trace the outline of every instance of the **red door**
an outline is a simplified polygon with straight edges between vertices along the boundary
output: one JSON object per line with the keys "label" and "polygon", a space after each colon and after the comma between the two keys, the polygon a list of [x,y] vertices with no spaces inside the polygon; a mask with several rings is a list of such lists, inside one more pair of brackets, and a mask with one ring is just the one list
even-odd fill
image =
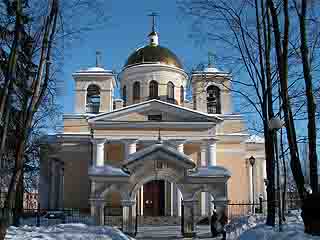
{"label": "red door", "polygon": [[144,215],[147,216],[160,216],[164,215],[164,181],[159,180],[156,180],[149,182],[144,185],[144,197],[143,195],[144,203]]}

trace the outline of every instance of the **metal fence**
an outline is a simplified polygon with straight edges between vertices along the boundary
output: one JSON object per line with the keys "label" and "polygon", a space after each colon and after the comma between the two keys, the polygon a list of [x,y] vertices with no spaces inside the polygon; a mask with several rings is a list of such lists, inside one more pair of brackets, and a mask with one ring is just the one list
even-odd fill
{"label": "metal fence", "polygon": [[[89,225],[94,225],[94,219],[90,215],[87,209],[24,209],[22,214],[19,218],[19,221],[15,223],[20,225],[39,226],[48,226],[57,224],[72,223],[81,223]],[[5,216],[9,216],[8,222],[11,226],[14,222],[14,215],[15,209],[7,209],[1,208],[0,213],[1,217]]]}
{"label": "metal fence", "polygon": [[122,207],[110,207],[106,206],[104,209],[104,225],[112,226],[115,227],[122,228],[122,219],[123,221],[122,212]]}
{"label": "metal fence", "polygon": [[[254,213],[255,214],[267,214],[267,204],[268,204],[267,200],[264,200],[260,198],[258,202],[253,203],[249,202],[230,202],[227,207],[228,217],[229,220],[233,220],[233,219],[249,215]],[[295,210],[300,209],[302,205],[302,201],[300,199],[296,198],[292,198],[288,197],[285,201],[285,211]],[[279,201],[276,200],[274,204],[276,208],[279,206]]]}

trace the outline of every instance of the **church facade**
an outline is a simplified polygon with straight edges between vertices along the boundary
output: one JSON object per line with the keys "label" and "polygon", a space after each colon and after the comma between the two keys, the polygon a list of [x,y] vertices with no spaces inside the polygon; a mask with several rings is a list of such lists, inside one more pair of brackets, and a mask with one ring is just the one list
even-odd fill
{"label": "church facade", "polygon": [[[194,234],[194,216],[208,216],[214,207],[220,215],[225,211],[227,202],[250,201],[257,200],[259,195],[265,196],[265,188],[264,181],[266,177],[263,139],[248,134],[243,116],[233,113],[231,91],[231,75],[210,65],[202,71],[196,71],[188,75],[177,56],[170,50],[159,45],[158,33],[153,28],[149,36],[149,43],[130,55],[118,77],[121,86],[117,86],[116,75],[112,72],[101,67],[98,60],[96,66],[73,73],[75,84],[75,100],[74,113],[63,115],[64,128],[62,133],[47,137],[46,144],[42,147],[40,193],[41,208],[71,208],[88,209],[99,224],[104,224],[104,212],[106,208],[123,207],[123,231],[130,233],[134,231],[134,220],[136,216],[185,216],[184,234]],[[189,81],[192,88],[192,101],[185,99]],[[121,90],[121,99],[115,99],[113,95],[116,88]],[[256,160],[254,165],[250,165],[249,159],[252,155]]]}

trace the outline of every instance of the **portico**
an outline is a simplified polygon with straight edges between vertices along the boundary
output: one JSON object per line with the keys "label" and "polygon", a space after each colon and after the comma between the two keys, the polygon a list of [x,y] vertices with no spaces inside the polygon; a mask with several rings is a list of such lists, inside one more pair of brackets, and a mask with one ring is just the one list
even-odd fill
{"label": "portico", "polygon": [[[183,201],[185,223],[183,229],[185,236],[195,236],[195,232],[194,209],[197,203],[196,196],[197,192],[202,191],[210,192],[214,196],[217,201],[227,202],[227,181],[231,175],[229,171],[222,167],[201,168],[197,169],[193,161],[187,156],[161,141],[157,141],[156,143],[130,155],[128,159],[123,163],[122,168],[111,168],[108,166],[101,167],[97,166],[93,167],[88,171],[93,185],[91,194],[90,203],[93,208],[97,211],[102,211],[99,202],[103,201],[105,193],[112,189],[117,189],[121,192],[123,211],[123,230],[130,234],[133,234],[135,219],[137,215],[136,208],[137,195],[142,186],[151,181],[156,180],[163,180],[175,185],[180,190]],[[98,214],[96,212],[95,217],[97,222],[103,224],[101,217],[102,213]],[[221,214],[226,210],[223,206],[217,208]]]}

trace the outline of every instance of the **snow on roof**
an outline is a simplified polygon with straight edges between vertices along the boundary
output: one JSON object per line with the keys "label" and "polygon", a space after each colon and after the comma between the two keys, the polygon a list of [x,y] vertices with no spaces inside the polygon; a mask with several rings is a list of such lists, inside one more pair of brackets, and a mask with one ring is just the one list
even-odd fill
{"label": "snow on roof", "polygon": [[246,143],[260,143],[258,144],[264,143],[264,138],[261,137],[257,135],[251,135],[251,137],[250,135],[246,141]]}
{"label": "snow on roof", "polygon": [[217,176],[215,177],[224,176],[231,177],[231,172],[227,169],[221,166],[208,166],[210,167],[198,168],[196,172],[193,172],[189,174],[189,176],[194,177],[210,177]]}
{"label": "snow on roof", "polygon": [[129,176],[128,174],[124,172],[121,168],[117,168],[109,165],[105,165],[100,167],[95,166],[90,168],[89,171],[89,175],[100,176]]}
{"label": "snow on roof", "polygon": [[125,166],[130,164],[134,162],[142,159],[146,156],[154,152],[161,151],[165,152],[171,155],[174,155],[177,160],[182,160],[185,164],[190,165],[193,167],[195,166],[194,162],[186,155],[180,152],[168,145],[164,144],[161,141],[157,143],[143,149],[130,155],[128,159],[124,164]]}
{"label": "snow on roof", "polygon": [[215,73],[222,72],[220,70],[214,67],[206,67],[205,69],[204,67],[204,72],[211,73]]}

